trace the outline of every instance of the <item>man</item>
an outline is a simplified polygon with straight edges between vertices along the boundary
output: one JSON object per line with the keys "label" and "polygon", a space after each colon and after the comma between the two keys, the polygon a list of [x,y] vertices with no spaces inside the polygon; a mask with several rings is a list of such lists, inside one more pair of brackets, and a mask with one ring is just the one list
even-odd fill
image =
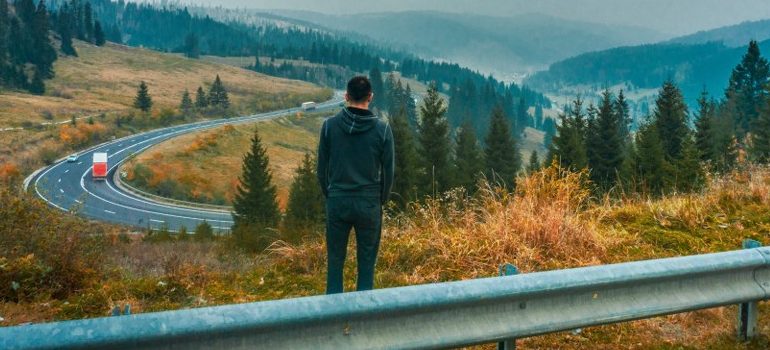
{"label": "man", "polygon": [[322,126],[318,150],[318,162],[317,175],[326,200],[327,282],[326,294],[343,293],[343,269],[346,257],[346,251],[351,228],[355,228],[358,266],[357,290],[372,290],[374,281],[374,270],[381,236],[382,206],[387,200],[392,186],[394,173],[394,147],[392,131],[388,123],[372,113],[368,108],[373,96],[371,84],[367,77],[357,76],[348,81],[345,98],[348,105],[333,117],[326,120]]}

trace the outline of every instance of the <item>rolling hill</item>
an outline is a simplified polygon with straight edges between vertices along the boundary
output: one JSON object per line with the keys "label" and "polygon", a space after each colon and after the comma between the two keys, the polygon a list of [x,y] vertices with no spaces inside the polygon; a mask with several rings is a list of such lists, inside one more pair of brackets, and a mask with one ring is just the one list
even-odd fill
{"label": "rolling hill", "polygon": [[[551,65],[548,70],[534,74],[525,83],[535,88],[556,93],[572,89],[576,86],[584,86],[586,90],[595,90],[607,86],[623,84],[632,89],[652,89],[660,87],[665,80],[672,79],[680,86],[688,102],[692,104],[704,88],[713,96],[721,96],[727,84],[732,69],[739,63],[742,56],[746,51],[746,46],[732,48],[719,43],[711,43],[691,45],[683,44],[662,44],[622,47],[580,55]],[[770,39],[759,43],[761,52],[770,53]]]}
{"label": "rolling hill", "polygon": [[719,42],[730,47],[738,47],[743,46],[751,40],[763,41],[770,38],[770,19],[756,21],[749,21],[734,25],[704,31],[700,31],[692,34],[674,38],[665,43],[691,44],[700,44],[710,42]]}
{"label": "rolling hill", "polygon": [[557,94],[578,90],[593,91],[604,86],[624,85],[632,89],[656,89],[667,79],[673,79],[682,89],[688,102],[692,104],[704,87],[711,95],[721,96],[727,84],[731,71],[739,62],[750,40],[758,40],[761,51],[766,54],[770,52],[770,20],[749,22],[703,31],[654,44],[621,47],[585,53],[551,64],[547,70],[536,73],[526,79],[525,83],[534,88]]}
{"label": "rolling hill", "polygon": [[621,45],[629,45],[652,42],[663,39],[664,35],[645,28],[625,26],[610,26],[562,19],[539,14],[518,15],[514,17],[496,17],[465,14],[454,14],[422,11],[349,15],[328,15],[310,12],[294,11],[276,11],[281,15],[345,32],[361,34],[392,46],[401,48],[425,57],[452,61],[501,76],[509,76],[515,73],[523,73],[542,68],[553,62],[588,51],[600,50]]}

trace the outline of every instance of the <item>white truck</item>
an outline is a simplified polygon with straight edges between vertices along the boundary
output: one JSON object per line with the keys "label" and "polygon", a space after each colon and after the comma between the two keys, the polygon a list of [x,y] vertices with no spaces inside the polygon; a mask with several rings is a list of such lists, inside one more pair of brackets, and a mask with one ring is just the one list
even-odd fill
{"label": "white truck", "polygon": [[304,102],[301,104],[301,108],[303,111],[307,111],[316,109],[317,105],[315,102],[309,101],[311,102]]}

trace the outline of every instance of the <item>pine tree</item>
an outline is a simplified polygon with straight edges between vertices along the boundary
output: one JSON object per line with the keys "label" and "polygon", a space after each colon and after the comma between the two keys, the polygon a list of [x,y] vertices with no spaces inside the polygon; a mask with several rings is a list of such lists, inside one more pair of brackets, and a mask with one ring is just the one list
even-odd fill
{"label": "pine tree", "polygon": [[407,82],[406,89],[404,93],[406,97],[406,111],[410,128],[413,130],[417,130],[418,124],[419,124],[417,116],[417,109],[415,100],[413,92],[409,84]]}
{"label": "pine tree", "polygon": [[10,13],[9,10],[8,0],[0,0],[0,82],[8,81],[5,70],[6,69],[5,65],[8,54],[8,50],[9,46],[8,42],[9,38],[8,39]]}
{"label": "pine tree", "polygon": [[532,174],[540,170],[541,166],[537,151],[533,150],[530,154],[529,162],[526,170],[528,174]]}
{"label": "pine tree", "polygon": [[698,111],[695,117],[695,145],[699,153],[701,161],[711,163],[715,163],[717,159],[716,139],[714,126],[715,110],[715,106],[713,101],[709,100],[708,91],[704,88],[698,100]]}
{"label": "pine tree", "polygon": [[557,130],[556,122],[552,119],[554,118],[546,117],[543,123],[544,139],[543,143],[546,149],[550,149],[552,142],[553,138],[556,134]]}
{"label": "pine tree", "polygon": [[210,241],[214,239],[213,227],[205,220],[196,226],[193,237],[195,241],[201,242],[206,241]]}
{"label": "pine tree", "polygon": [[669,190],[670,184],[670,180],[671,166],[666,159],[665,150],[655,123],[649,122],[641,126],[636,136],[637,138],[636,143],[637,147],[636,158],[636,180],[639,186],[638,190],[655,195],[659,195]]}
{"label": "pine tree", "polygon": [[392,191],[395,195],[390,196],[402,210],[410,202],[416,199],[418,180],[419,155],[417,153],[414,131],[409,127],[405,110],[403,108],[400,112],[390,118],[390,123],[392,130],[394,142],[395,164],[395,173]]}
{"label": "pine tree", "polygon": [[72,19],[71,14],[67,11],[62,11],[60,14],[59,23],[59,27],[58,31],[60,35],[61,39],[61,50],[65,55],[72,56],[78,56],[76,51],[73,46],[71,29],[72,23]]}
{"label": "pine tree", "polygon": [[485,170],[484,155],[477,138],[475,129],[469,120],[466,120],[457,133],[456,138],[455,166],[457,170],[455,180],[457,185],[464,187],[469,193],[473,193],[477,190],[478,181],[483,171]]}
{"label": "pine tree", "polygon": [[32,94],[39,95],[43,95],[45,91],[45,86],[42,78],[42,74],[37,70],[35,70],[32,81],[30,85],[29,90]]}
{"label": "pine tree", "polygon": [[31,27],[31,31],[33,42],[33,55],[30,59],[42,76],[43,79],[53,77],[53,63],[57,58],[56,52],[52,45],[49,35],[49,30],[50,26],[48,16],[48,12],[44,0],[40,0],[34,14],[33,21]]}
{"label": "pine tree", "polygon": [[95,45],[100,46],[104,46],[106,42],[105,35],[105,34],[101,25],[100,21],[96,20],[94,24],[94,41]]}
{"label": "pine tree", "polygon": [[763,101],[767,93],[764,88],[770,77],[770,66],[767,60],[762,57],[757,42],[753,40],[749,43],[748,50],[742,59],[740,64],[733,69],[725,94],[728,101],[732,101],[736,107],[735,124],[737,135],[742,139],[747,132],[751,131],[752,124],[757,117],[760,109],[763,105]]}
{"label": "pine tree", "polygon": [[324,198],[317,180],[315,159],[307,152],[302,162],[295,172],[295,176],[290,188],[286,214],[286,220],[287,226],[291,229],[297,229],[313,227],[323,224],[325,216],[325,209]]}
{"label": "pine tree", "polygon": [[572,102],[572,106],[565,108],[565,112],[560,114],[561,123],[556,126],[556,133],[552,138],[551,144],[549,149],[548,162],[557,161],[561,167],[575,171],[585,169],[588,165],[587,153],[585,136],[586,132],[586,123],[582,99],[579,97]]}
{"label": "pine tree", "polygon": [[120,29],[116,23],[114,23],[110,28],[109,32],[107,36],[107,40],[118,44],[122,44],[123,40],[122,35]]}
{"label": "pine tree", "polygon": [[92,8],[90,2],[86,2],[83,8],[84,23],[84,32],[86,41],[94,42],[94,37],[95,31],[93,19],[93,13]]}
{"label": "pine tree", "polygon": [[621,89],[613,104],[613,110],[616,114],[616,118],[618,121],[619,134],[622,143],[626,146],[631,143],[631,128],[632,120],[628,103],[623,90]]}
{"label": "pine tree", "polygon": [[544,117],[543,114],[543,109],[541,104],[537,104],[535,107],[534,126],[535,129],[542,130],[543,128]]}
{"label": "pine tree", "polygon": [[749,155],[753,161],[764,164],[770,162],[770,98],[767,98],[764,105],[761,109],[759,114],[754,124],[754,130],[751,136],[751,146],[749,149]]}
{"label": "pine tree", "polygon": [[205,108],[209,106],[209,101],[208,97],[204,91],[202,87],[199,86],[196,92],[196,96],[195,107],[200,110]]}
{"label": "pine tree", "polygon": [[590,176],[593,182],[603,191],[606,191],[616,184],[618,172],[624,157],[624,147],[621,134],[620,120],[621,116],[613,108],[613,97],[609,89],[605,89],[602,95],[595,118],[588,129],[586,140],[587,153],[589,156],[589,167],[591,170]]}
{"label": "pine tree", "polygon": [[260,242],[259,238],[253,235],[263,235],[266,228],[275,227],[279,219],[279,212],[276,197],[276,188],[272,183],[272,174],[269,168],[269,161],[266,148],[262,144],[258,130],[256,130],[251,141],[251,147],[248,153],[244,156],[242,168],[242,172],[233,203],[234,234],[236,239],[242,241],[252,248],[256,248],[254,242]]}
{"label": "pine tree", "polygon": [[485,146],[484,150],[487,175],[491,183],[497,183],[509,189],[514,187],[516,175],[521,165],[520,155],[517,149],[515,141],[511,133],[511,129],[502,107],[498,106],[492,112],[488,134],[485,139]]}
{"label": "pine tree", "polygon": [[521,94],[518,102],[516,105],[516,121],[514,129],[514,134],[519,135],[524,132],[524,129],[529,126],[531,126],[531,118],[527,111],[528,107],[527,103],[523,94]]}
{"label": "pine tree", "polygon": [[186,57],[196,59],[200,57],[200,52],[199,41],[198,36],[193,32],[189,32],[185,38],[184,49],[184,53]]}
{"label": "pine tree", "polygon": [[190,96],[189,91],[185,89],[183,93],[179,109],[185,113],[189,113],[194,107],[193,102]]}
{"label": "pine tree", "polygon": [[687,108],[680,90],[672,81],[666,81],[663,85],[656,100],[656,106],[654,112],[654,121],[658,130],[667,161],[672,162],[681,157],[683,142],[690,132],[687,122]]}
{"label": "pine tree", "polygon": [[216,107],[224,109],[228,109],[230,104],[228,94],[218,74],[214,82],[211,87],[208,96],[210,105]]}
{"label": "pine tree", "polygon": [[139,86],[137,90],[137,94],[134,100],[134,107],[140,110],[145,113],[147,113],[150,111],[153,104],[152,99],[149,93],[148,87],[144,81],[141,81]]}
{"label": "pine tree", "polygon": [[682,146],[682,153],[680,158],[674,163],[674,167],[676,176],[676,189],[681,192],[691,192],[700,189],[705,182],[705,174],[700,164],[699,153],[692,137],[688,135],[684,140]]}
{"label": "pine tree", "polygon": [[18,17],[24,24],[31,27],[35,16],[36,9],[33,0],[17,0],[14,5],[15,10]]}
{"label": "pine tree", "polygon": [[421,122],[419,130],[419,141],[423,158],[424,172],[421,187],[425,193],[443,193],[451,188],[451,179],[452,171],[450,163],[451,147],[449,132],[449,126],[446,117],[446,107],[444,101],[440,96],[435,84],[431,84],[421,107]]}
{"label": "pine tree", "polygon": [[386,97],[385,87],[384,83],[382,79],[382,74],[379,67],[375,66],[371,68],[369,73],[369,77],[372,88],[372,91],[374,95],[373,99],[370,105],[371,109],[382,110],[387,109],[388,103]]}

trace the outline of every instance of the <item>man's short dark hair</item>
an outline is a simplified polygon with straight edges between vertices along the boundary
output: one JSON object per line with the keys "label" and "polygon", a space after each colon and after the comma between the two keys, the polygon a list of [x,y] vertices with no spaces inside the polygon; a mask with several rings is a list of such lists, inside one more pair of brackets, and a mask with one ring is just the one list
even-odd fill
{"label": "man's short dark hair", "polygon": [[352,102],[360,103],[365,101],[369,97],[372,92],[372,87],[370,82],[368,78],[364,76],[355,76],[348,82],[347,87],[347,93]]}

